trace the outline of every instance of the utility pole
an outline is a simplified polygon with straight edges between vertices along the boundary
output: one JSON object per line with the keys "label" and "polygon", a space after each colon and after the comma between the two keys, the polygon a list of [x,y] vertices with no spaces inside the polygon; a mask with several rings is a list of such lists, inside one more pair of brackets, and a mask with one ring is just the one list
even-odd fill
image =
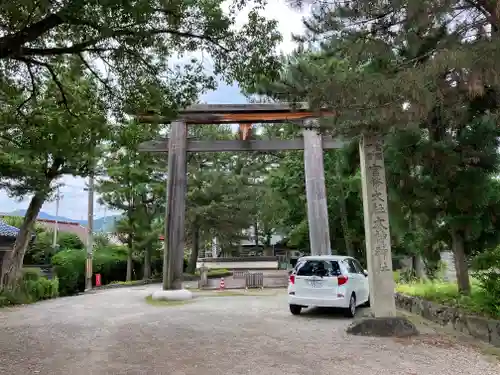
{"label": "utility pole", "polygon": [[57,251],[57,247],[58,247],[57,243],[58,229],[58,219],[59,209],[60,199],[62,198],[60,194],[60,190],[58,186],[57,188],[56,197],[56,214],[53,237],[53,246],[54,252]]}
{"label": "utility pole", "polygon": [[94,206],[94,176],[93,171],[89,177],[89,181],[87,190],[88,192],[88,206],[87,243],[87,248],[86,271],[86,279],[85,290],[87,291],[92,289],[92,279],[93,273],[92,269],[93,251],[93,228]]}
{"label": "utility pole", "polygon": [[101,230],[101,232],[106,233],[107,233],[107,226],[106,228],[107,220],[107,208],[105,205],[104,209],[104,213],[103,222]]}

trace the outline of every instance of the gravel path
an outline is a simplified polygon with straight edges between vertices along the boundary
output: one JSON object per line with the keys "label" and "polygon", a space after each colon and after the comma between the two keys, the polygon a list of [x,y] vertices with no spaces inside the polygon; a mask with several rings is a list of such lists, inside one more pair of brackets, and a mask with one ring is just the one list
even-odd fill
{"label": "gravel path", "polygon": [[182,306],[152,306],[145,303],[144,297],[159,286],[147,286],[127,289],[106,290],[93,294],[54,300],[23,307],[0,310],[0,374],[21,375],[35,374],[52,375],[138,375],[142,374],[195,375],[249,374],[268,375],[371,374],[418,375],[422,374],[451,375],[472,374],[499,375],[500,367],[472,349],[458,345],[439,345],[436,341],[420,339],[408,342],[387,339],[367,338],[348,336],[343,332],[350,321],[335,314],[305,313],[298,317],[289,314],[284,293],[273,296],[203,297]]}

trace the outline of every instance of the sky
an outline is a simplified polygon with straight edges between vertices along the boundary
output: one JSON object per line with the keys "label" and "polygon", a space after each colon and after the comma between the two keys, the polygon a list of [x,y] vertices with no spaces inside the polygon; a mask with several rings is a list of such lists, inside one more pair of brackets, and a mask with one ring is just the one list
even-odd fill
{"label": "sky", "polygon": [[[88,210],[88,194],[84,189],[88,180],[65,175],[60,181],[65,185],[60,188],[61,196],[58,215],[77,220],[87,219]],[[279,48],[284,52],[289,52],[293,50],[294,44],[291,39],[291,33],[300,33],[302,26],[301,19],[304,14],[291,9],[286,4],[284,0],[271,0],[270,3],[263,12],[267,17],[276,19],[279,23],[279,29],[283,36],[283,41]],[[239,89],[236,84],[229,86],[221,83],[216,91],[205,93],[199,100],[211,104],[237,104],[246,103],[245,97],[241,94]],[[6,192],[0,190],[0,213],[8,213],[18,209],[26,209],[29,203],[29,197],[20,202],[9,198]],[[112,215],[118,213],[98,204],[98,195],[95,196],[94,215],[95,218]],[[56,215],[56,202],[52,201],[44,204],[41,211],[52,215]],[[237,18],[237,23],[243,23],[247,17],[245,11]]]}

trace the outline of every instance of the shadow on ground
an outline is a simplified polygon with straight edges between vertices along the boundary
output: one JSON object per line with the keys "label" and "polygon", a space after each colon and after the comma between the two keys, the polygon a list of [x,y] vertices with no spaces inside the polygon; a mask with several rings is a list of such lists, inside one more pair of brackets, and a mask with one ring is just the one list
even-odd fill
{"label": "shadow on ground", "polygon": [[[303,309],[299,317],[305,317],[317,319],[337,319],[344,320],[348,322],[352,321],[352,318],[346,318],[345,313],[342,309],[334,308],[325,308],[315,307],[311,308]],[[356,318],[360,318],[364,316],[367,316],[369,312],[369,308],[359,308],[356,313]]]}

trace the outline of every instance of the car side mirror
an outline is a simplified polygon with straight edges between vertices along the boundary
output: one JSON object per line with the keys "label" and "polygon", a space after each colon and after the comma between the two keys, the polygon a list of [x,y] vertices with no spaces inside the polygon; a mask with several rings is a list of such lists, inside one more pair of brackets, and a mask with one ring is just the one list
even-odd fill
{"label": "car side mirror", "polygon": [[368,271],[367,270],[363,270],[363,274],[365,275],[366,278],[368,275]]}

